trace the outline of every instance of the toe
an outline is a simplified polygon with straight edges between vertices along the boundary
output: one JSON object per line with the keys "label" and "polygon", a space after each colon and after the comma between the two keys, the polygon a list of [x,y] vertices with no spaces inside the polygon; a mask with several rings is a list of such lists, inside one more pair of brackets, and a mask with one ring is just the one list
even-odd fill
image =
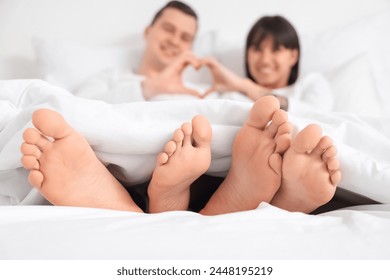
{"label": "toe", "polygon": [[49,139],[44,136],[37,130],[33,128],[27,128],[23,134],[23,138],[24,140],[27,144],[36,145],[39,149],[43,151],[49,149],[52,143]]}
{"label": "toe", "polygon": [[277,137],[276,140],[276,145],[275,152],[280,154],[284,154],[290,146],[291,144],[291,135],[289,134],[284,134],[282,135]]}
{"label": "toe", "polygon": [[205,117],[201,115],[198,115],[193,118],[192,123],[192,129],[193,131],[192,136],[194,141],[194,145],[197,147],[209,147],[211,142],[212,136],[212,130],[211,126],[209,122]]}
{"label": "toe", "polygon": [[322,131],[320,127],[319,126],[314,124],[310,124],[302,130],[297,134],[292,145],[292,146],[296,152],[301,153],[307,153],[312,151],[317,145],[320,141],[322,135]]}
{"label": "toe", "polygon": [[22,166],[27,169],[39,169],[39,163],[36,157],[35,156],[25,155],[24,154],[21,159]]}
{"label": "toe", "polygon": [[176,148],[176,142],[174,141],[168,141],[165,146],[164,149],[164,154],[165,152],[168,156],[169,157],[175,152]]}
{"label": "toe", "polygon": [[42,173],[40,171],[36,170],[31,170],[33,171],[30,171],[28,178],[29,183],[33,186],[39,189],[41,188],[43,181],[44,177]]}
{"label": "toe", "polygon": [[41,136],[41,135],[36,129],[32,128],[28,128],[24,131],[23,135],[23,139],[26,143],[35,145],[36,141],[37,143],[38,141]]}
{"label": "toe", "polygon": [[327,164],[328,170],[338,170],[340,167],[340,163],[338,159],[336,158],[332,158],[328,160]]}
{"label": "toe", "polygon": [[37,146],[35,145],[30,144],[26,143],[24,143],[21,145],[21,149],[20,149],[23,155],[28,155],[36,157],[38,160],[41,156],[41,152]]}
{"label": "toe", "polygon": [[331,177],[331,181],[333,185],[334,186],[336,187],[340,183],[342,176],[340,171],[338,170],[333,172],[332,171]]}
{"label": "toe", "polygon": [[173,136],[173,141],[176,143],[175,148],[176,149],[180,149],[182,147],[184,138],[184,133],[181,128],[177,129],[176,129]]}
{"label": "toe", "polygon": [[182,129],[176,129],[173,135],[173,140],[178,143],[178,142],[182,142],[184,138],[184,131],[183,133]]}
{"label": "toe", "polygon": [[333,142],[331,138],[327,136],[323,136],[318,143],[315,148],[314,148],[312,152],[319,155],[323,155],[324,152],[333,145]]}
{"label": "toe", "polygon": [[325,151],[322,156],[322,159],[325,163],[326,162],[330,159],[336,156],[337,154],[337,149],[336,147],[332,145],[332,146],[325,150]]}
{"label": "toe", "polygon": [[168,154],[164,152],[160,153],[159,153],[157,157],[157,166],[159,166],[163,165],[167,163],[169,158]]}
{"label": "toe", "polygon": [[266,96],[257,100],[250,111],[247,121],[247,125],[263,130],[271,120],[275,112],[280,109],[280,105],[278,101],[275,97],[271,96]]}
{"label": "toe", "polygon": [[192,125],[189,123],[184,123],[181,127],[182,130],[184,134],[183,145],[183,146],[188,145],[192,145],[192,141],[191,137],[192,131]]}
{"label": "toe", "polygon": [[287,122],[283,123],[280,127],[279,125],[278,131],[276,135],[277,136],[279,136],[285,134],[289,134],[291,135],[293,127],[291,123],[290,122]]}
{"label": "toe", "polygon": [[272,116],[272,121],[265,131],[272,137],[275,137],[279,129],[282,124],[286,123],[287,119],[287,113],[283,110],[278,109]]}
{"label": "toe", "polygon": [[46,109],[39,109],[33,113],[32,120],[35,127],[42,133],[47,136],[52,137],[55,139],[59,139],[63,138],[67,136],[72,132],[72,128],[67,124],[62,116],[58,113],[52,110]]}

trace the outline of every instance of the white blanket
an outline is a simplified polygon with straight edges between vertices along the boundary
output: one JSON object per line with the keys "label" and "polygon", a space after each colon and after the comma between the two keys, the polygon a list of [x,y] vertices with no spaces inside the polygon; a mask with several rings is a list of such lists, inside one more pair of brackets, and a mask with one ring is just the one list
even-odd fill
{"label": "white blanket", "polygon": [[[204,114],[213,125],[212,164],[207,174],[224,176],[229,168],[232,142],[236,133],[243,123],[251,106],[251,103],[228,100],[193,100],[149,102],[137,102],[111,105],[104,102],[78,98],[66,91],[38,80],[11,80],[9,81],[0,81],[0,204],[38,204],[44,201],[36,191],[32,190],[27,181],[27,171],[22,168],[20,164],[22,136],[24,129],[31,126],[31,115],[37,108],[51,108],[60,112],[73,127],[86,137],[101,161],[106,164],[112,164],[120,171],[127,182],[134,184],[149,179],[154,167],[156,154],[161,151],[166,141],[170,139],[174,130],[197,114]],[[318,123],[324,128],[324,132],[334,139],[338,148],[343,176],[340,187],[384,203],[390,203],[390,139],[389,118],[375,119],[349,114],[337,114],[327,115],[306,110],[301,114],[290,115],[290,120],[299,129],[312,122]]]}

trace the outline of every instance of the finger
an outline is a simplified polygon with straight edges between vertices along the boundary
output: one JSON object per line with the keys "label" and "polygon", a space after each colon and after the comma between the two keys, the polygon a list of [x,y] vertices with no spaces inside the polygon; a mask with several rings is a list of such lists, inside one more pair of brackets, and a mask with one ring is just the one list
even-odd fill
{"label": "finger", "polygon": [[200,60],[200,61],[203,65],[214,66],[218,64],[217,60],[213,57],[205,57],[201,59]]}
{"label": "finger", "polygon": [[202,66],[200,61],[197,57],[193,56],[189,56],[187,59],[187,65],[190,64],[196,69],[198,70],[201,66]]}
{"label": "finger", "polygon": [[180,74],[181,74],[188,65],[190,65],[196,69],[198,70],[201,66],[201,64],[198,58],[193,55],[187,54],[188,55],[180,56],[176,59],[176,60],[172,62],[171,67]]}
{"label": "finger", "polygon": [[187,51],[181,54],[178,58],[179,61],[188,61],[199,62],[200,60],[195,54],[189,51]]}

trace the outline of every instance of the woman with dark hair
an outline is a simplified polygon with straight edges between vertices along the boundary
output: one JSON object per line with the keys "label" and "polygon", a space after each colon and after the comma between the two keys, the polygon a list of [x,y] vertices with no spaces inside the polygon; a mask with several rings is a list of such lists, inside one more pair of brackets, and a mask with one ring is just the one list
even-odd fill
{"label": "woman with dark hair", "polygon": [[[267,16],[259,19],[251,29],[247,37],[246,43],[245,54],[246,59],[245,64],[246,76],[255,82],[258,81],[264,85],[275,86],[286,83],[286,77],[287,79],[287,84],[292,85],[297,80],[298,76],[299,65],[300,47],[298,35],[293,26],[284,18],[280,16],[271,17]],[[266,73],[256,71],[256,61],[260,55],[263,59],[267,55],[266,51],[273,53],[280,62],[280,65],[285,67],[279,76],[271,76]],[[255,72],[259,72],[257,76]]]}
{"label": "woman with dark hair", "polygon": [[249,32],[247,37],[245,51],[245,66],[246,78],[240,77],[228,69],[212,58],[204,58],[203,63],[208,66],[212,73],[214,79],[214,83],[207,93],[216,92],[237,91],[248,97],[252,100],[256,100],[263,96],[272,94],[278,98],[282,108],[286,110],[290,107],[294,107],[296,103],[305,103],[326,110],[330,110],[333,102],[330,88],[326,80],[319,74],[314,73],[298,79],[299,73],[300,51],[299,37],[296,31],[289,21],[280,16],[266,16],[259,19],[253,26]]}

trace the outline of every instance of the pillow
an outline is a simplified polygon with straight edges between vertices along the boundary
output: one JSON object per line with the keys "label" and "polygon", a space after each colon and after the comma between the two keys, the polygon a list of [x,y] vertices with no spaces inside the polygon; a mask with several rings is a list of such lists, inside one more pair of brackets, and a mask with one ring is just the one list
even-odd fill
{"label": "pillow", "polygon": [[[390,46],[390,36],[384,36],[390,28],[390,11],[368,17],[323,31],[309,34],[302,34],[301,39],[302,58],[304,62],[301,66],[301,72],[319,71],[323,72],[328,71],[337,66],[340,66],[363,52],[371,53],[377,51],[377,45],[383,45]],[[376,61],[372,60],[373,66],[377,63],[381,63],[381,61]]]}
{"label": "pillow", "polygon": [[380,97],[376,88],[371,69],[371,66],[367,58],[366,54],[360,54],[339,67],[325,73],[325,77],[329,80],[332,89],[334,93],[334,111],[347,112],[375,116],[382,116],[385,114]]}
{"label": "pillow", "polygon": [[33,39],[33,45],[36,55],[38,65],[42,79],[71,91],[90,76],[98,73],[106,69],[125,70],[131,69],[133,65],[137,64],[139,59],[142,48],[137,45],[133,46],[122,46],[94,47],[75,42],[57,40],[53,40],[36,36]]}
{"label": "pillow", "polygon": [[[241,76],[245,76],[244,65],[244,55],[245,39],[246,33],[239,28],[233,29],[211,30],[199,36],[194,45],[193,52],[199,57],[206,57],[210,56],[215,58],[226,67],[235,73]],[[202,68],[197,71],[189,67],[185,71],[183,76],[185,81],[188,85],[195,84],[206,87],[212,83],[212,78],[211,74],[207,68]]]}
{"label": "pillow", "polygon": [[390,84],[387,73],[390,73],[390,55],[389,51],[390,45],[390,36],[386,36],[390,27],[390,11],[387,10],[382,13],[367,17],[345,25],[336,27],[320,32],[313,34],[304,34],[301,38],[301,48],[302,52],[300,70],[302,74],[308,73],[315,71],[324,73],[330,71],[336,67],[341,67],[361,53],[366,53],[366,58],[370,64],[372,72],[370,74],[375,83],[377,91],[384,106],[390,109],[390,99],[389,94],[390,88]]}
{"label": "pillow", "polygon": [[224,65],[236,73],[241,76],[245,76],[245,56],[244,58],[245,50],[245,46],[247,31],[237,29],[235,30],[230,29],[226,30],[226,29],[215,33],[215,42],[213,52],[214,56]]}

